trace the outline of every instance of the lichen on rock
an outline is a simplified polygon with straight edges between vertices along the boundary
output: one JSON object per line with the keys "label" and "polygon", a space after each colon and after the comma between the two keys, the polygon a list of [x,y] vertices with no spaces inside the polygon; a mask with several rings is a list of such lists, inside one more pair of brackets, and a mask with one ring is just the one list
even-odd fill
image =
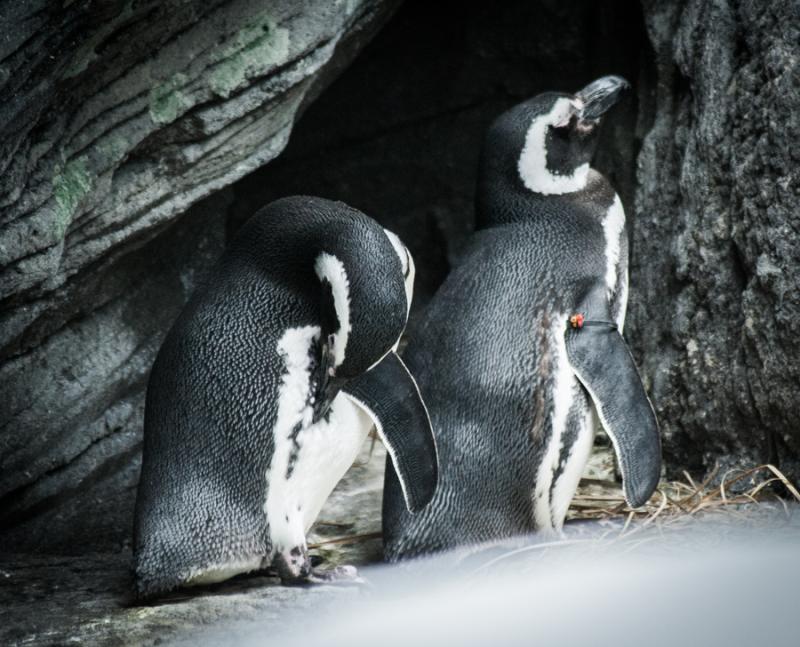
{"label": "lichen on rock", "polygon": [[211,59],[218,61],[209,75],[209,86],[216,95],[226,98],[235,90],[244,86],[249,79],[268,73],[273,68],[286,62],[289,52],[289,30],[283,27],[278,27],[265,11],[235,34],[228,43],[214,52]]}
{"label": "lichen on rock", "polygon": [[94,183],[87,166],[87,161],[85,157],[80,157],[66,163],[63,168],[59,170],[53,179],[53,195],[55,203],[53,226],[54,238],[58,241],[63,238],[81,202],[92,190]]}
{"label": "lichen on rock", "polygon": [[154,87],[150,92],[149,101],[149,114],[154,123],[161,125],[165,125],[173,122],[188,109],[192,106],[192,101],[182,90],[188,80],[185,74],[178,72],[170,77],[167,81]]}

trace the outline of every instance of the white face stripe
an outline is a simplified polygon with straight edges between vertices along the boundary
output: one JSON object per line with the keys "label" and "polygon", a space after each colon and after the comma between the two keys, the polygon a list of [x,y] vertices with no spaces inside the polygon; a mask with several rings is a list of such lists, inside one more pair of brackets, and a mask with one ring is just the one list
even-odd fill
{"label": "white face stripe", "polygon": [[315,272],[320,280],[327,280],[331,286],[335,311],[340,325],[334,336],[333,349],[334,363],[336,367],[340,366],[345,358],[348,339],[351,330],[350,313],[349,282],[344,265],[336,256],[323,252],[317,258],[315,264]]}
{"label": "white face stripe", "polygon": [[529,190],[546,195],[570,193],[581,190],[587,185],[589,163],[582,164],[569,175],[557,175],[550,172],[547,167],[546,138],[548,127],[564,123],[575,106],[570,99],[564,97],[557,99],[551,111],[534,119],[527,131],[524,146],[518,162],[518,171],[524,184]]}
{"label": "white face stripe", "polygon": [[605,241],[606,271],[605,277],[608,297],[612,297],[617,288],[621,241],[625,223],[625,216],[623,207],[619,196],[615,195],[614,200],[608,210],[603,222]]}

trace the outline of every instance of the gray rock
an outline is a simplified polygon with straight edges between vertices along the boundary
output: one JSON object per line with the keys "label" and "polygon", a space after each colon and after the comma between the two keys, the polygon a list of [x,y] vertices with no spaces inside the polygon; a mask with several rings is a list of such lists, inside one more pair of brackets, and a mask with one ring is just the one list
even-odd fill
{"label": "gray rock", "polygon": [[800,329],[800,203],[797,143],[800,139],[800,5],[789,0],[779,2],[733,1],[650,2],[644,1],[647,29],[656,54],[657,77],[654,121],[638,159],[636,217],[632,243],[631,294],[628,331],[660,416],[668,464],[673,472],[686,468],[701,473],[719,462],[724,468],[779,461],[789,477],[800,480],[800,410],[797,406],[800,384],[798,333]]}
{"label": "gray rock", "polygon": [[[406,2],[360,57],[305,113],[286,149],[278,159],[235,184],[231,220],[235,226],[248,217],[256,207],[278,197],[304,192],[341,200],[356,206],[398,234],[410,248],[417,266],[413,312],[420,312],[442,281],[474,226],[473,205],[479,152],[487,127],[501,111],[544,90],[575,91],[600,74],[615,72],[637,81],[648,42],[636,0],[580,6],[554,0],[477,3],[443,0],[432,5],[422,2]],[[611,176],[631,212],[635,190],[635,157],[645,132],[638,126],[640,107],[637,98],[629,95],[610,115],[597,165]]]}
{"label": "gray rock", "polygon": [[[286,619],[303,610],[317,615],[333,602],[358,597],[367,591],[360,585],[296,587],[281,586],[278,579],[263,573],[247,575],[219,585],[179,591],[154,604],[140,605],[133,600],[129,548],[117,551],[58,556],[0,553],[0,644],[45,646],[69,644],[146,646],[181,640],[180,644],[193,645],[202,637],[208,637],[212,626],[227,627],[213,642],[233,645],[251,630],[247,623],[267,623],[275,629],[289,630],[292,626]],[[360,566],[380,560],[380,512],[385,452],[382,445],[368,439],[355,463],[326,503],[309,537],[310,544],[319,544],[310,552],[323,558],[325,567],[346,563]]]}
{"label": "gray rock", "polygon": [[212,2],[19,2],[0,1],[0,394],[0,547],[81,553],[128,540],[134,491],[138,473],[143,393],[147,375],[161,339],[182,305],[224,248],[229,194],[220,190],[276,156],[285,145],[298,114],[353,57],[397,5],[396,0],[294,1],[227,0]]}
{"label": "gray rock", "polygon": [[[318,611],[335,599],[359,594],[358,588],[325,586],[309,588],[280,586],[279,579],[265,575],[254,575],[211,589],[178,594],[153,605],[139,606],[130,598],[130,578],[127,564],[130,553],[116,554],[103,553],[64,557],[4,554],[0,583],[0,600],[3,604],[4,621],[0,633],[4,645],[30,645],[40,647],[67,644],[117,646],[151,646],[189,634],[203,634],[216,624],[256,620],[276,624],[290,611],[297,612],[301,609]],[[230,640],[236,633],[225,632]]]}

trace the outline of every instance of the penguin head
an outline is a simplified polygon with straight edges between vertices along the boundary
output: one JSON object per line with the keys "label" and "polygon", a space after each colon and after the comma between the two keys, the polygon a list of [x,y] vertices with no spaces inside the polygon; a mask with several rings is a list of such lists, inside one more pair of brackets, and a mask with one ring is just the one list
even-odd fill
{"label": "penguin head", "polygon": [[626,80],[618,76],[605,76],[594,81],[574,94],[547,92],[521,103],[499,117],[489,130],[484,148],[483,174],[513,174],[521,180],[526,189],[540,195],[557,195],[579,191],[586,186],[590,163],[597,143],[598,127],[605,112],[617,102],[622,91],[630,86]]}
{"label": "penguin head", "polygon": [[375,226],[361,231],[355,245],[358,249],[355,254],[348,254],[344,248],[339,255],[323,252],[316,258],[315,269],[323,289],[322,336],[328,358],[328,371],[334,385],[341,386],[375,366],[387,353],[396,348],[407,322],[413,293],[414,263],[406,247],[394,233]]}

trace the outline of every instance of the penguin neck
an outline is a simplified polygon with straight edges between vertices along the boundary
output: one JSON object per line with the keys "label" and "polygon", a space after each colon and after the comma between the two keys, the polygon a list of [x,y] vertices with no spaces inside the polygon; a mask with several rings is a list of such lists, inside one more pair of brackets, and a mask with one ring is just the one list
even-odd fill
{"label": "penguin neck", "polygon": [[546,149],[544,145],[544,133],[541,133],[541,146],[536,138],[538,134],[535,126],[529,130],[526,140],[526,144],[518,161],[518,170],[519,176],[526,189],[536,194],[547,196],[572,194],[581,191],[586,188],[592,170],[588,162],[578,165],[569,172],[559,173],[552,171],[548,166]]}
{"label": "penguin neck", "polygon": [[483,228],[496,225],[530,222],[555,218],[564,213],[565,209],[572,210],[585,207],[601,195],[604,202],[611,202],[615,193],[609,182],[601,173],[590,167],[586,175],[586,184],[577,191],[554,194],[546,194],[534,191],[523,185],[519,177],[511,178],[507,175],[483,182],[479,188],[477,204],[478,227]]}
{"label": "penguin neck", "polygon": [[607,205],[614,201],[616,193],[608,180],[599,172],[589,166],[584,186],[578,190],[554,195],[529,192],[529,198],[532,202],[534,210],[546,218],[555,217],[565,209],[578,209],[592,215],[600,216],[605,214],[605,207],[599,210],[596,205]]}

